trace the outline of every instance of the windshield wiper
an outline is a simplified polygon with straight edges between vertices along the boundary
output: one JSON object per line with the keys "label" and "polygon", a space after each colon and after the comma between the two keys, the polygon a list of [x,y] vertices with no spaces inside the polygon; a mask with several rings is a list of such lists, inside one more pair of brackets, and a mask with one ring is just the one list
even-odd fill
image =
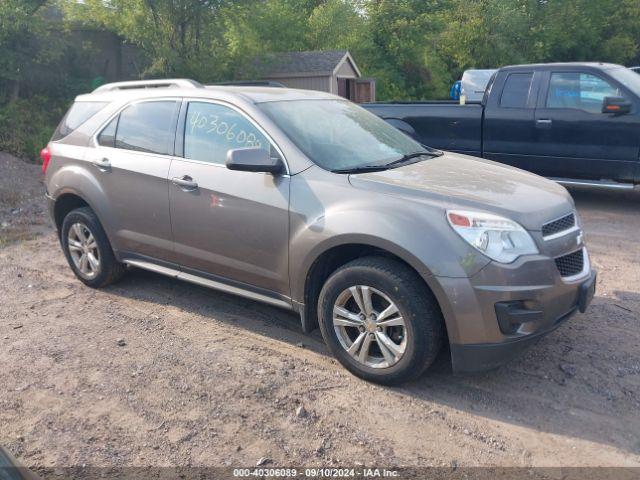
{"label": "windshield wiper", "polygon": [[415,158],[423,156],[434,157],[440,156],[444,153],[436,150],[431,151],[413,152],[414,153],[407,154],[398,159],[385,164],[375,165],[368,165],[358,166],[347,168],[330,170],[335,173],[358,173],[382,171],[399,166]]}
{"label": "windshield wiper", "polygon": [[349,168],[336,169],[330,170],[334,173],[357,173],[370,172],[383,171],[388,169],[388,165],[364,165],[362,166],[351,167]]}
{"label": "windshield wiper", "polygon": [[414,152],[409,154],[404,155],[398,159],[388,163],[383,166],[387,166],[385,167],[397,166],[415,158],[423,156],[434,157],[441,156],[442,152],[435,150],[431,151]]}

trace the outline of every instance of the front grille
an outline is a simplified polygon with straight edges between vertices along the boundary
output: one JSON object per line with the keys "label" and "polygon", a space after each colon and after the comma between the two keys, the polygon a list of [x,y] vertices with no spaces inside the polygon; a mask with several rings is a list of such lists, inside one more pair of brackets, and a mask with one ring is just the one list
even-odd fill
{"label": "front grille", "polygon": [[543,237],[548,237],[552,235],[556,234],[569,229],[575,226],[576,222],[574,212],[561,218],[543,225],[542,228],[542,233]]}
{"label": "front grille", "polygon": [[555,260],[556,265],[562,277],[570,277],[579,274],[584,269],[584,258],[583,249],[574,252],[557,258]]}

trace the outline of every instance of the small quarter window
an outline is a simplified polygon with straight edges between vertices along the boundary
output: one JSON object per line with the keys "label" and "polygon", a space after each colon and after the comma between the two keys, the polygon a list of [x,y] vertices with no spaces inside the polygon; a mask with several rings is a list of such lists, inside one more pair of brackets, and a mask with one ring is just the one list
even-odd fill
{"label": "small quarter window", "polygon": [[500,101],[500,106],[504,108],[527,108],[527,102],[533,76],[533,73],[517,73],[511,74],[506,79]]}
{"label": "small quarter window", "polygon": [[120,113],[115,140],[116,148],[159,154],[168,154],[170,141],[174,135],[173,121],[176,105],[176,101],[154,101],[132,104]]}
{"label": "small quarter window", "polygon": [[118,122],[119,116],[114,117],[98,136],[98,141],[99,145],[109,147],[115,147],[116,130]]}

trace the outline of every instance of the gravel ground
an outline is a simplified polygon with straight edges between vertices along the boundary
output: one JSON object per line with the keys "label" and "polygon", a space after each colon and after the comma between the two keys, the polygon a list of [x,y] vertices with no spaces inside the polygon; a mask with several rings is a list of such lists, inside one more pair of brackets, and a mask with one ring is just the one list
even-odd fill
{"label": "gravel ground", "polygon": [[384,466],[640,466],[640,247],[640,193],[573,189],[595,268],[599,270],[598,293],[588,313],[577,316],[545,338],[513,364],[480,375],[452,375],[445,355],[420,380],[396,389],[372,385],[351,376],[330,357],[318,334],[302,335],[296,317],[281,310],[141,271],[132,271],[118,284],[96,292],[77,281],[67,266],[45,212],[39,168],[0,154],[0,442],[30,468],[150,466],[285,466],[375,465]]}

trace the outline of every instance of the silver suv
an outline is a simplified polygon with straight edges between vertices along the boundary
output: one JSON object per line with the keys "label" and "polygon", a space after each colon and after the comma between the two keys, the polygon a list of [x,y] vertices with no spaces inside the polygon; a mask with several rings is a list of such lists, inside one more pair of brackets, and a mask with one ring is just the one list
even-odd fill
{"label": "silver suv", "polygon": [[579,310],[584,312],[594,293],[595,280],[572,199],[564,188],[541,177],[504,165],[432,149],[419,144],[355,104],[322,92],[263,87],[208,87],[187,79],[109,84],[77,98],[42,154],[50,207],[68,263],[77,277],[89,287],[102,287],[119,279],[129,267],[138,267],[299,312],[305,333],[319,326],[330,350],[348,370],[365,379],[382,383],[402,382],[419,375],[433,362],[445,341],[449,343],[454,371],[478,371],[509,362],[520,350]]}

